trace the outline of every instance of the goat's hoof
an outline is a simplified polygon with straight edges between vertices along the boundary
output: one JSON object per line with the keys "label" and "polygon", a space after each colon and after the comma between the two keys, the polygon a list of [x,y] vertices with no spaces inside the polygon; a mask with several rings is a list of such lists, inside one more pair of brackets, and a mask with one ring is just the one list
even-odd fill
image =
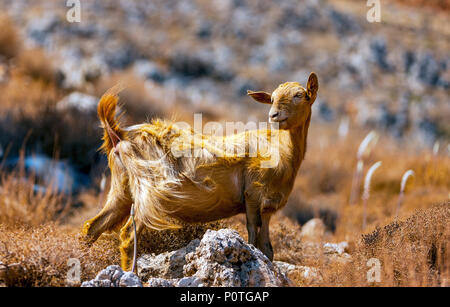
{"label": "goat's hoof", "polygon": [[132,270],[132,266],[131,262],[129,258],[122,258],[121,261],[121,267],[123,271],[128,272],[126,271],[130,271]]}

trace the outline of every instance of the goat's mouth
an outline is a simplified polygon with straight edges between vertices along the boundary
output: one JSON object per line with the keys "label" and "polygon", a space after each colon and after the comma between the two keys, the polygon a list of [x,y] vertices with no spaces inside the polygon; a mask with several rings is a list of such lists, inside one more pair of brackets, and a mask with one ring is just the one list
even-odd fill
{"label": "goat's mouth", "polygon": [[269,119],[269,122],[272,123],[276,123],[280,124],[284,123],[288,120],[287,116],[286,118],[281,118]]}

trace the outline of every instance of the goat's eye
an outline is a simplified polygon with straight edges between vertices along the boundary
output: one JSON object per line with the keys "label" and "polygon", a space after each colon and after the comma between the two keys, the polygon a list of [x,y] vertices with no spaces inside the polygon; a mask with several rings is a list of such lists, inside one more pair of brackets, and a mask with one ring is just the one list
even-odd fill
{"label": "goat's eye", "polygon": [[294,101],[295,103],[299,103],[301,100],[303,96],[303,94],[301,93],[297,93],[294,97]]}

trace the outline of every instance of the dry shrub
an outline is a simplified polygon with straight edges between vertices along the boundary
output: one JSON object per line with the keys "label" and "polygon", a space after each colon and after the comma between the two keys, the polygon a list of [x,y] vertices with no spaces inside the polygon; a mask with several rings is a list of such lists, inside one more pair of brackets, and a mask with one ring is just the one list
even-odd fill
{"label": "dry shrub", "polygon": [[37,187],[33,178],[25,178],[22,170],[18,172],[10,174],[3,174],[0,180],[0,223],[4,225],[18,225],[37,226],[52,221],[56,221],[67,215],[69,206],[68,201],[64,201],[63,195],[57,193],[50,187],[36,191]]}
{"label": "dry shrub", "polygon": [[[419,210],[405,221],[395,221],[368,234],[363,235],[353,255],[353,261],[347,265],[325,266],[321,268],[324,278],[324,285],[361,286],[365,285],[386,286],[436,286],[445,285],[445,281],[450,277],[450,268],[448,260],[450,256],[449,242],[450,236],[450,203],[447,202],[425,210]],[[367,261],[372,258],[377,258],[381,263],[381,283],[368,283],[367,278]]]}
{"label": "dry shrub", "polygon": [[301,228],[298,224],[287,217],[280,214],[274,216],[271,222],[270,236],[272,244],[274,251],[274,259],[279,261],[283,261],[294,264],[301,264],[303,259],[302,258],[302,246],[300,238],[300,234]]}
{"label": "dry shrub", "polygon": [[436,156],[434,157],[429,157],[425,159],[419,161],[415,161],[414,168],[416,173],[416,177],[417,185],[436,186],[440,186],[449,189],[450,187],[450,158],[447,156]]}
{"label": "dry shrub", "polygon": [[217,222],[193,224],[186,224],[182,225],[182,228],[175,230],[167,230],[157,231],[149,229],[144,230],[142,234],[139,238],[139,254],[146,254],[151,253],[158,254],[163,252],[176,250],[185,246],[194,239],[201,239],[206,231],[209,229],[217,230],[225,227],[222,221],[217,221]]}
{"label": "dry shrub", "polygon": [[[94,197],[88,198],[90,203],[86,206],[85,210],[67,210],[69,202],[64,202],[60,195],[48,193],[36,194],[33,190],[33,184],[18,184],[13,175],[7,175],[0,183],[0,262],[7,266],[19,267],[19,271],[15,270],[16,274],[10,274],[6,281],[6,286],[66,286],[66,275],[70,268],[68,261],[71,257],[79,260],[81,264],[81,281],[92,279],[102,269],[109,265],[120,263],[119,246],[118,233],[104,233],[89,249],[82,241],[80,231],[81,225],[74,225],[70,220],[83,220],[88,217],[77,216],[91,214],[98,200]],[[201,238],[207,229],[219,229],[225,227],[221,221],[212,223],[184,225],[180,230],[157,231],[145,230],[138,240],[139,248],[139,254],[148,253],[159,253],[175,250],[187,245],[192,240]]]}
{"label": "dry shrub", "polygon": [[39,80],[45,83],[54,83],[58,81],[58,75],[53,63],[45,52],[41,49],[30,49],[22,52],[18,58],[18,62],[17,65],[20,72],[32,78],[32,79]]}
{"label": "dry shrub", "polygon": [[137,77],[131,72],[127,72],[123,73],[115,73],[108,77],[100,80],[95,94],[99,97],[103,95],[108,89],[118,84],[122,84],[124,87],[120,94],[120,103],[124,112],[125,110],[125,121],[128,121],[127,124],[135,124],[143,122],[162,115],[163,113],[163,108],[161,105],[162,101],[160,102],[154,100],[149,96],[145,85],[145,81]]}
{"label": "dry shrub", "polygon": [[398,0],[396,1],[404,5],[407,5],[408,7],[415,6],[422,8],[422,9],[426,7],[429,8],[446,11],[450,11],[450,4],[448,1],[444,0]]}
{"label": "dry shrub", "polygon": [[367,235],[363,235],[361,250],[367,257],[375,257],[391,262],[392,272],[384,272],[387,273],[393,273],[393,282],[397,285],[414,285],[421,286],[432,285],[440,285],[440,275],[448,276],[450,267],[449,258],[450,254],[450,250],[448,245],[450,237],[450,202],[448,202],[425,210],[420,210],[404,221],[393,222]]}
{"label": "dry shrub", "polygon": [[6,84],[0,86],[2,94],[2,102],[0,106],[0,144],[5,148],[10,145],[9,157],[16,157],[23,146],[24,140],[27,140],[26,146],[27,154],[31,152],[39,152],[51,157],[58,154],[60,159],[69,159],[74,166],[86,173],[90,171],[92,165],[100,159],[97,149],[100,145],[101,132],[95,112],[85,113],[75,109],[59,110],[55,107],[65,94],[53,84],[48,84],[40,80],[32,79],[15,72]]}
{"label": "dry shrub", "polygon": [[21,43],[19,35],[17,30],[14,24],[8,15],[1,13],[0,16],[0,55],[8,59],[15,57],[20,51],[21,47]]}
{"label": "dry shrub", "polygon": [[2,93],[2,102],[0,106],[0,115],[5,116],[5,114],[13,114],[16,116],[26,116],[38,120],[41,111],[46,109],[55,107],[57,101],[62,98],[63,94],[52,84],[47,84],[39,80],[31,79],[16,72],[11,75],[11,76],[7,83],[0,85],[0,89]]}
{"label": "dry shrub", "polygon": [[35,227],[8,227],[0,224],[0,261],[7,265],[18,264],[19,268],[19,274],[15,274],[6,280],[7,286],[37,287],[42,286],[64,286],[69,269],[68,260],[72,258],[79,259],[81,266],[81,281],[92,279],[102,269],[109,265],[119,263],[118,242],[114,237],[103,236],[91,249],[86,248],[81,242],[75,232],[53,224],[48,224]]}
{"label": "dry shrub", "polygon": [[100,154],[97,150],[100,145],[100,139],[101,131],[96,122],[95,114],[87,114],[74,110],[69,112],[63,111],[61,112],[53,108],[46,108],[36,114],[36,118],[22,115],[8,114],[0,118],[0,129],[2,133],[0,136],[0,143],[5,146],[10,146],[10,156],[15,157],[23,147],[26,139],[27,154],[31,154],[37,152],[44,154],[51,158],[56,156],[60,159],[66,159],[78,170],[88,174],[94,164],[100,159]]}

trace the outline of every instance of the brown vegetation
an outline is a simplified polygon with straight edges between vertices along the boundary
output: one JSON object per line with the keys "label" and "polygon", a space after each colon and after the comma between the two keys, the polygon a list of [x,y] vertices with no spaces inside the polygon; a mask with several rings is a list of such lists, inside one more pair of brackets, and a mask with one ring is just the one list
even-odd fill
{"label": "brown vegetation", "polygon": [[[357,124],[350,109],[350,130],[346,137],[339,136],[336,122],[319,121],[314,113],[309,135],[308,150],[286,207],[272,217],[270,235],[274,250],[274,260],[315,267],[320,271],[322,279],[312,284],[319,286],[449,286],[450,274],[449,268],[450,182],[450,160],[446,146],[449,133],[444,132],[440,150],[436,155],[428,148],[412,145],[416,135],[399,141],[380,131],[380,141],[364,160],[364,175],[370,165],[380,160],[384,163],[373,177],[368,205],[367,228],[362,230],[363,210],[359,195],[356,205],[348,205],[352,179],[356,165],[356,152],[359,144],[368,131]],[[98,184],[106,166],[97,151],[100,144],[101,130],[98,126],[95,114],[56,110],[57,102],[70,92],[61,88],[52,58],[43,49],[23,47],[19,31],[10,18],[2,13],[0,17],[0,63],[2,71],[0,114],[0,262],[15,271],[5,283],[9,286],[64,286],[70,257],[79,259],[82,267],[82,280],[92,279],[100,269],[120,262],[118,233],[104,233],[89,250],[79,239],[82,222],[103,208],[105,193]],[[234,106],[221,101],[208,105],[203,101],[193,104],[181,88],[166,101],[165,87],[155,83],[148,90],[144,81],[128,71],[117,71],[92,82],[91,87],[77,89],[98,96],[113,85],[126,80],[129,89],[120,94],[130,124],[157,116],[192,121],[192,113],[199,111],[209,114],[206,119],[235,120],[235,113],[242,113],[245,121],[248,109],[258,109],[248,101]],[[64,195],[47,186],[37,189],[35,176],[25,172],[20,165],[12,171],[4,165],[12,154],[31,154],[37,150],[49,156],[69,160],[87,173],[92,172],[94,185],[76,195]],[[178,248],[195,238],[200,238],[208,228],[232,227],[247,240],[246,219],[243,214],[217,223],[186,226],[178,230],[148,231],[139,240],[139,253],[157,253]],[[173,40],[158,41],[160,36],[139,32],[129,34],[129,39],[158,61],[165,57],[169,66],[175,43],[186,37],[186,24],[193,28],[187,17],[159,18],[156,10],[148,19],[155,24],[153,33],[164,33]],[[348,263],[327,263],[316,247],[305,242],[299,236],[303,224],[313,217],[322,217],[327,227],[326,242],[350,242],[352,261]],[[356,98],[378,96],[371,94],[388,93],[386,101],[393,104],[402,85],[393,76],[375,75],[374,85],[360,93],[330,91],[325,99],[332,106],[349,107]],[[312,68],[307,60],[319,45],[325,49],[338,50],[339,38],[325,31],[304,32],[307,50],[295,45],[296,69]],[[264,63],[249,66],[237,61],[231,64],[237,73],[257,82],[263,88],[271,88],[282,74],[270,74]],[[421,42],[413,28],[405,32],[395,28],[382,33],[400,40],[411,41],[411,50],[417,50],[423,43],[434,49],[433,33],[426,33],[428,39]],[[229,37],[226,45],[239,44],[237,56],[246,55],[256,42],[265,40],[268,32],[264,29],[251,35],[252,46]],[[367,283],[367,261],[374,257],[380,259],[382,271],[380,283]],[[398,220],[395,215],[402,174],[410,168],[416,173],[408,183]],[[448,1],[401,1],[405,4],[438,7],[448,11]],[[442,97],[448,102],[448,94],[441,89],[426,91],[429,98]],[[445,122],[446,110],[439,104],[432,110]],[[443,46],[435,51],[446,53],[448,41],[438,36],[437,42]],[[267,111],[262,108],[251,115],[265,121]],[[297,286],[309,285],[302,276],[293,277]],[[229,82],[224,82],[225,92],[231,92]],[[356,5],[365,11],[357,16],[363,17],[367,7]],[[300,59],[297,50],[307,51]],[[330,80],[324,80],[325,88],[330,86]],[[222,16],[220,10],[211,19]],[[206,7],[210,7],[209,2],[200,1]],[[126,28],[119,24],[122,32]]]}
{"label": "brown vegetation", "polygon": [[7,14],[1,13],[0,16],[0,57],[3,56],[8,60],[15,56],[20,52],[21,46],[21,41],[17,30],[15,26]]}

